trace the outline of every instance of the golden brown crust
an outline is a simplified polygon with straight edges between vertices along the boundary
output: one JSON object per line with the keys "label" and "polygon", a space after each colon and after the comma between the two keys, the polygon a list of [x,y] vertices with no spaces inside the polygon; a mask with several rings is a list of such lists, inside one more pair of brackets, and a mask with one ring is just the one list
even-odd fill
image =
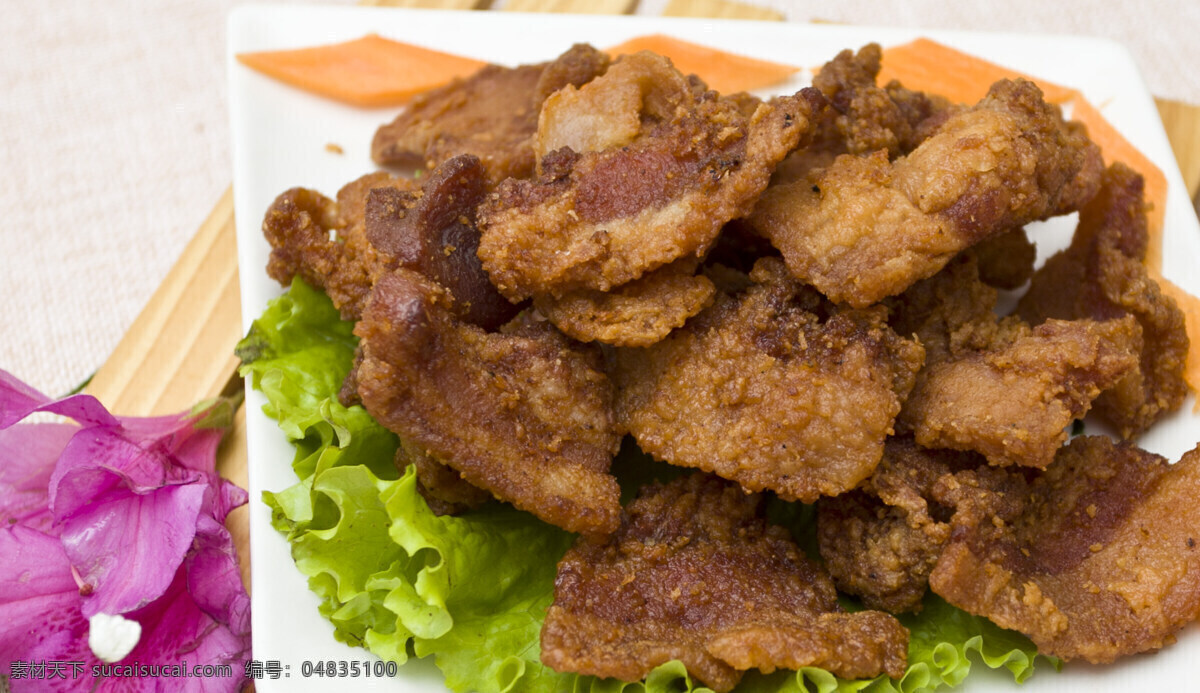
{"label": "golden brown crust", "polygon": [[384,187],[410,192],[418,187],[414,181],[376,171],[345,185],[338,193],[336,202],[313,190],[294,187],[279,195],[266,212],[263,224],[264,235],[272,248],[267,269],[269,275],[287,287],[296,275],[311,285],[324,290],[345,319],[357,319],[378,274],[383,271],[388,258],[378,252],[367,239],[364,226],[366,200],[370,189]]}
{"label": "golden brown crust", "polygon": [[[597,122],[585,129],[558,128],[546,136],[551,142],[540,162],[541,176],[532,181],[506,180],[480,209],[482,240],[478,255],[501,292],[514,301],[538,294],[562,295],[575,289],[607,290],[636,279],[651,270],[687,256],[702,257],[726,222],[749,212],[777,163],[810,131],[810,116],[824,99],[813,89],[760,106],[749,119],[741,114],[738,103],[707,92],[700,94],[663,58],[645,52],[622,58],[604,75],[575,92],[561,92],[548,103],[541,119],[546,126],[584,116],[576,112],[599,100],[610,108],[588,117]],[[606,95],[592,100],[597,91]]]}
{"label": "golden brown crust", "polygon": [[533,302],[535,308],[567,335],[583,342],[595,341],[621,347],[643,347],[655,343],[712,303],[715,292],[714,284],[705,276],[694,274],[697,264],[695,258],[677,261],[653,271],[636,280],[607,292],[585,289],[571,292],[557,299],[549,295],[538,295]]}
{"label": "golden brown crust", "polygon": [[848,490],[871,473],[882,455],[883,442],[923,360],[921,346],[898,337],[884,322],[882,310],[836,309],[790,278],[778,258],[760,260],[750,278],[757,283],[739,297],[719,296],[714,305],[663,340],[645,349],[618,349],[613,377],[618,388],[617,413],[621,426],[632,433],[645,452],[673,464],[703,469],[736,481],[749,490],[771,489],[784,498],[811,501]]}
{"label": "golden brown crust", "polygon": [[1054,464],[1032,482],[1019,475],[987,470],[944,478],[935,493],[956,506],[952,536],[930,579],[931,589],[952,604],[1030,637],[1043,654],[1100,663],[1125,655],[1156,649],[1171,641],[1177,631],[1200,615],[1200,548],[1196,547],[1200,515],[1195,500],[1200,492],[1200,448],[1190,451],[1176,465],[1126,443],[1116,444],[1103,436],[1080,437],[1061,450]]}
{"label": "golden brown crust", "polygon": [[1072,319],[1083,318],[1106,319],[1132,314],[1141,328],[1143,340],[1138,367],[1096,401],[1097,412],[1115,426],[1123,437],[1132,438],[1181,405],[1188,390],[1183,375],[1189,344],[1183,314],[1171,297],[1163,293],[1143,265],[1148,239],[1142,177],[1122,164],[1116,164],[1104,172],[1104,185],[1091,202],[1081,210],[1079,223],[1070,247],[1051,257],[1034,276],[1028,291],[1018,304],[1019,315],[1034,324],[1050,318]]}
{"label": "golden brown crust", "polygon": [[845,678],[868,678],[884,673],[897,678],[906,668],[907,632],[893,617],[877,612],[842,613],[832,584],[817,564],[804,557],[783,528],[767,525],[761,514],[762,499],[724,481],[698,472],[663,486],[648,486],[627,509],[619,530],[604,543],[578,541],[560,563],[553,602],[542,629],[542,661],[553,668],[636,682],[658,665],[676,658],[684,662],[690,674],[718,692],[731,690],[750,667],[770,672],[778,668],[821,667]]}
{"label": "golden brown crust", "polygon": [[923,370],[897,421],[901,430],[913,431],[917,442],[926,447],[977,451],[995,465],[1017,465],[1044,468],[1067,438],[1066,426],[1087,412],[1093,400],[1136,366],[1141,341],[1137,322],[1128,318],[1103,322],[1050,320],[1031,330],[1021,328],[1010,342],[930,364]]}
{"label": "golden brown crust", "polygon": [[542,102],[552,91],[569,84],[581,84],[602,73],[607,66],[607,56],[586,44],[577,44],[553,62],[509,68],[490,64],[473,75],[415,97],[394,121],[379,128],[372,141],[372,158],[379,164],[422,166],[432,169],[459,154],[473,154],[481,159],[493,184],[508,177],[527,177],[533,173],[535,164],[532,143]]}
{"label": "golden brown crust", "polygon": [[795,277],[812,284],[833,300],[863,307],[900,292],[916,281],[936,273],[956,253],[988,237],[1048,215],[1057,206],[1062,190],[1083,166],[1082,143],[1067,135],[1058,110],[1042,100],[1040,89],[1026,81],[1000,81],[977,106],[952,114],[940,128],[908,155],[892,163],[883,149],[865,156],[842,155],[810,179],[773,187],[763,195],[750,221],[779,248]]}
{"label": "golden brown crust", "polygon": [[554,525],[585,534],[608,534],[616,528],[620,509],[617,482],[607,471],[620,441],[613,424],[611,383],[599,369],[599,355],[568,340],[544,322],[537,324],[522,316],[495,334],[455,320],[445,304],[450,300],[446,292],[411,270],[399,269],[379,279],[355,332],[362,340],[363,359],[357,375],[358,391],[368,412],[413,447],[458,471],[466,481]]}

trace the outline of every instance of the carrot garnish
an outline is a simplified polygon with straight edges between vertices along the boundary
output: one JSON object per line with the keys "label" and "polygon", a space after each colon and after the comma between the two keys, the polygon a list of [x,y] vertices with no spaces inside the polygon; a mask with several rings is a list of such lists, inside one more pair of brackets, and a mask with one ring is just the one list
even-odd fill
{"label": "carrot garnish", "polygon": [[753,58],[686,41],[662,34],[654,34],[635,37],[605,51],[613,57],[648,50],[668,58],[681,73],[698,75],[712,89],[725,94],[762,88],[782,81],[799,71],[798,67]]}
{"label": "carrot garnish", "polygon": [[878,78],[879,84],[885,84],[894,79],[900,81],[906,87],[939,94],[955,102],[972,104],[983,98],[992,84],[1001,79],[1023,78],[1038,84],[1048,102],[1059,104],[1066,103],[1077,95],[1078,91],[1035,78],[925,38],[919,38],[911,42],[887,48],[883,51],[882,69]]}
{"label": "carrot garnish", "polygon": [[298,88],[354,105],[365,106],[400,105],[416,94],[444,84],[454,78],[470,74],[487,64],[478,60],[395,41],[371,34],[358,39],[342,43],[291,50],[243,53],[236,56],[242,64]]}

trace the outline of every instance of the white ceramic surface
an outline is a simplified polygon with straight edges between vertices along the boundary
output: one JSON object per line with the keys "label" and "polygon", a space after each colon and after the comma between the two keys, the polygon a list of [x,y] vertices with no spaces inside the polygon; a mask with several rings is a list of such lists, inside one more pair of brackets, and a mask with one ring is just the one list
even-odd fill
{"label": "white ceramic surface", "polygon": [[[243,319],[246,327],[282,289],[264,273],[269,249],[260,232],[263,213],[277,194],[297,184],[333,195],[343,184],[375,168],[368,153],[374,129],[393,118],[396,109],[356,109],[303,93],[243,67],[233,57],[238,52],[308,46],[357,38],[368,32],[508,65],[551,59],[579,40],[604,48],[637,35],[659,32],[753,56],[795,65],[818,66],[842,49],[876,41],[886,46],[926,36],[1036,77],[1079,89],[1126,137],[1165,172],[1171,193],[1166,204],[1164,274],[1194,294],[1200,294],[1200,278],[1194,272],[1200,253],[1200,231],[1154,105],[1126,49],[1110,41],[1075,37],[902,30],[881,28],[732,21],[399,10],[394,9],[249,6],[234,11],[229,21],[228,62]],[[301,677],[303,661],[374,659],[369,653],[334,641],[331,627],[317,612],[317,601],[291,560],[285,540],[270,527],[270,512],[260,500],[262,490],[280,491],[296,481],[289,464],[294,453],[272,421],[261,413],[262,396],[247,392],[250,473],[254,658],[281,661],[289,676],[258,681],[259,691],[441,690],[440,675],[428,662],[410,661],[395,679]],[[1157,654],[1134,657],[1108,668],[1073,664],[1059,674],[1044,666],[1021,691],[1123,691],[1145,689],[1151,682],[1161,689],[1181,690],[1197,684],[1189,674],[1200,656],[1200,629],[1193,625],[1182,633],[1177,644]],[[1144,437],[1141,445],[1174,460],[1200,440],[1200,418],[1192,414],[1190,397],[1183,411]],[[1074,223],[1074,216],[1031,227],[1042,259],[1068,242]],[[963,689],[971,693],[1016,690],[1006,672],[995,675],[978,664]],[[808,82],[808,71],[770,91],[791,92]],[[345,153],[331,153],[325,145],[338,144]]]}

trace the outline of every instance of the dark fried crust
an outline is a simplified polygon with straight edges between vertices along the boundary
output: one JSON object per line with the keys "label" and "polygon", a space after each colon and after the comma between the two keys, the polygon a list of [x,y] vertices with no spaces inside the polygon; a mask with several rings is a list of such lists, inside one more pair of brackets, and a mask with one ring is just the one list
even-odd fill
{"label": "dark fried crust", "polygon": [[860,310],[832,308],[811,290],[790,279],[778,258],[761,259],[750,277],[756,284],[739,297],[719,296],[714,305],[663,340],[645,349],[618,349],[613,377],[618,389],[616,410],[621,427],[633,434],[643,451],[672,464],[700,468],[733,480],[753,491],[770,489],[789,500],[811,501],[848,490],[870,474],[882,455],[884,441],[921,364],[924,351],[916,343],[900,338],[885,324],[881,309]]}
{"label": "dark fried crust", "polygon": [[569,337],[586,342],[600,342],[616,346],[635,347],[647,346],[661,340],[674,329],[682,326],[688,319],[710,305],[715,294],[715,287],[707,277],[694,274],[698,262],[693,258],[677,261],[653,271],[636,280],[607,292],[585,289],[571,292],[559,298],[543,294],[534,298],[534,306]]}
{"label": "dark fried crust", "polygon": [[696,473],[663,486],[648,486],[627,509],[619,530],[604,543],[581,540],[560,561],[554,600],[542,628],[542,661],[554,669],[636,681],[667,660],[681,659],[691,675],[718,692],[732,690],[745,670],[817,666],[849,679],[874,677],[882,673],[898,678],[906,669],[907,631],[893,617],[877,612],[842,613],[832,583],[815,562],[804,557],[783,528],[768,525],[762,517],[762,499],[718,478]]}
{"label": "dark fried crust", "polygon": [[600,370],[600,355],[569,341],[544,322],[537,324],[521,317],[496,334],[456,320],[448,308],[449,294],[413,271],[399,268],[378,281],[355,332],[362,340],[363,359],[357,375],[359,395],[369,413],[413,447],[458,471],[466,481],[552,524],[583,534],[609,534],[619,523],[619,488],[607,470],[620,442],[613,425],[611,384]]}
{"label": "dark fried crust", "polygon": [[1052,466],[1031,482],[1021,475],[988,468],[944,478],[933,493],[956,508],[951,537],[929,580],[932,590],[956,606],[1028,635],[1042,654],[1101,663],[1126,655],[1157,649],[1170,642],[1177,631],[1200,615],[1200,548],[1196,548],[1200,514],[1195,500],[1200,492],[1200,446],[1175,464],[1126,443],[1115,444],[1104,436],[1080,437],[1062,450]]}
{"label": "dark fried crust", "polygon": [[873,474],[856,491],[818,501],[818,545],[820,554],[839,589],[860,598],[866,607],[896,613],[919,611],[928,587],[928,579],[950,534],[948,509],[931,499],[932,489],[942,476],[987,463],[981,456],[949,450],[928,450],[917,445],[909,438],[888,439],[882,461]]}
{"label": "dark fried crust", "polygon": [[532,144],[542,103],[549,94],[566,85],[580,85],[603,73],[609,63],[606,55],[587,45],[577,44],[553,62],[509,68],[491,64],[470,77],[456,80],[447,85],[415,97],[393,122],[378,128],[372,143],[372,157],[379,164],[425,166],[431,169],[460,154],[473,154],[481,159],[493,184],[508,177],[527,177],[533,173],[535,162]]}
{"label": "dark fried crust", "polygon": [[[640,98],[616,100],[611,112],[602,112],[599,138],[560,133],[553,139],[575,144],[551,150],[540,160],[541,174],[536,180],[506,180],[480,209],[481,242],[479,254],[488,273],[502,293],[516,301],[539,293],[560,296],[577,289],[607,290],[636,279],[651,270],[687,256],[700,257],[709,249],[726,221],[747,214],[768,181],[776,164],[810,132],[810,115],[821,107],[824,98],[812,88],[762,105],[747,119],[736,104],[709,91],[699,95],[662,57],[641,53],[624,57],[604,75],[578,90],[579,99],[559,98],[562,110],[576,109],[598,90],[606,95],[602,102],[610,103],[608,92],[629,85]],[[558,122],[549,102],[542,116],[543,122]]]}
{"label": "dark fried crust", "polygon": [[1063,189],[1078,174],[1084,163],[1083,143],[1069,135],[1057,108],[1043,101],[1040,90],[1031,82],[1006,80],[996,83],[977,106],[952,114],[941,127],[908,155],[892,163],[883,149],[864,156],[842,155],[809,180],[771,187],[760,199],[750,222],[780,250],[794,276],[815,286],[834,301],[863,307],[900,292],[916,281],[936,273],[956,253],[988,237],[1046,216],[1056,208]]}
{"label": "dark fried crust", "polygon": [[1143,265],[1148,239],[1142,177],[1122,164],[1115,164],[1104,173],[1104,187],[1080,213],[1080,221],[1070,247],[1052,256],[1034,276],[1029,289],[1018,305],[1018,313],[1034,325],[1049,318],[1083,318],[1108,319],[1131,314],[1141,327],[1143,341],[1138,367],[1096,401],[1096,410],[1127,438],[1136,437],[1164,415],[1179,408],[1188,390],[1183,373],[1189,346],[1183,315],[1172,297],[1164,294]]}
{"label": "dark fried crust", "polygon": [[268,209],[263,222],[263,233],[272,248],[267,269],[268,274],[286,287],[294,276],[300,276],[306,283],[324,290],[345,319],[357,319],[377,276],[383,271],[387,261],[368,241],[364,228],[366,199],[370,190],[379,186],[402,191],[414,191],[418,185],[412,180],[378,172],[366,175],[346,185],[339,191],[336,202],[313,190],[294,187],[279,195]]}
{"label": "dark fried crust", "polygon": [[1014,290],[1024,285],[1033,276],[1036,258],[1036,247],[1030,240],[1024,228],[1020,227],[1010,231],[989,237],[965,251],[977,260],[980,280],[990,286],[1001,289]]}
{"label": "dark fried crust", "polygon": [[402,441],[394,459],[394,464],[401,473],[410,465],[414,467],[417,480],[417,489],[432,512],[438,516],[459,514],[468,510],[479,507],[492,497],[487,491],[477,488],[466,481],[454,469],[439,462],[419,448]]}
{"label": "dark fried crust", "polygon": [[478,158],[470,155],[462,155],[445,161],[424,180],[419,193],[385,188],[374,189],[369,194],[366,206],[365,234],[373,247],[390,258],[387,268],[404,267],[416,271],[448,291],[454,297],[452,308],[458,318],[488,330],[494,330],[514,317],[521,308],[510,303],[496,291],[483,270],[477,255],[479,233],[475,225],[475,209],[487,190],[487,174]]}

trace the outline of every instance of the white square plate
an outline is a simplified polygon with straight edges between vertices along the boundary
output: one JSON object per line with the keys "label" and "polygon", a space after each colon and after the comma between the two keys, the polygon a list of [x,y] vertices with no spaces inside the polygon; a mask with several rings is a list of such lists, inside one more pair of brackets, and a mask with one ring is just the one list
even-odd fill
{"label": "white square plate", "polygon": [[[244,328],[282,289],[264,273],[270,249],[260,233],[263,214],[276,195],[293,186],[311,187],[332,196],[342,185],[375,168],[368,153],[375,128],[393,118],[398,108],[367,109],[345,106],[293,89],[238,64],[234,56],[241,52],[313,46],[353,39],[369,33],[508,65],[550,60],[580,40],[603,48],[642,34],[660,33],[777,62],[816,67],[843,49],[875,41],[887,46],[925,36],[1033,76],[1079,89],[1124,135],[1165,173],[1170,191],[1165,215],[1164,274],[1194,294],[1200,293],[1200,279],[1193,273],[1200,254],[1200,230],[1153,102],[1127,50],[1109,41],[1076,37],[970,33],[744,21],[401,10],[397,9],[248,6],[236,9],[229,21],[228,61],[234,161],[234,181]],[[254,658],[282,662],[287,677],[257,681],[260,691],[355,690],[417,691],[442,688],[440,675],[429,662],[409,661],[395,680],[302,678],[304,661],[375,660],[368,652],[336,642],[300,572],[294,567],[285,540],[270,525],[270,510],[260,500],[263,490],[280,491],[296,482],[290,466],[293,450],[261,408],[264,400],[257,392],[247,391],[250,473]],[[1060,675],[1043,665],[1022,691],[1128,691],[1148,688],[1185,689],[1194,678],[1191,672],[1200,657],[1200,630],[1194,625],[1181,634],[1179,643],[1157,654],[1132,657],[1110,668],[1072,664]],[[1200,417],[1193,415],[1191,397],[1183,411],[1142,439],[1142,446],[1176,460],[1200,440]],[[1032,230],[1042,259],[1067,243],[1075,223],[1073,215]],[[1015,690],[1007,672],[994,674],[978,663],[963,690],[973,693]],[[788,94],[808,83],[808,71],[771,91]],[[326,144],[340,145],[345,154],[331,153]]]}

